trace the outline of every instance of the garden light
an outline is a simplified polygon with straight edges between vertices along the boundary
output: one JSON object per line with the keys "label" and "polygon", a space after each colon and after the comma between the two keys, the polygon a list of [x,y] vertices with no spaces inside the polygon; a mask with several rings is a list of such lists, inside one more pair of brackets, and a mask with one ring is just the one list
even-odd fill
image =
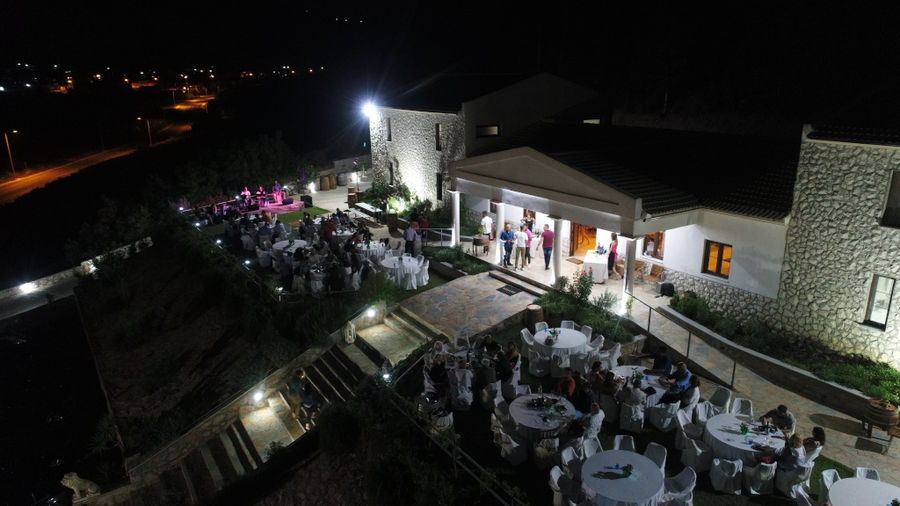
{"label": "garden light", "polygon": [[37,290],[37,287],[35,283],[31,282],[27,282],[27,283],[22,284],[19,286],[19,290],[23,295],[32,293],[33,292]]}
{"label": "garden light", "polygon": [[365,116],[366,116],[370,118],[374,116],[376,114],[377,110],[375,106],[372,102],[366,102],[363,106],[362,110]]}
{"label": "garden light", "polygon": [[366,317],[371,318],[375,316],[375,311],[373,308],[369,308],[366,312]]}
{"label": "garden light", "polygon": [[262,391],[258,391],[253,394],[253,399],[255,402],[259,402],[262,400],[263,396],[263,392]]}

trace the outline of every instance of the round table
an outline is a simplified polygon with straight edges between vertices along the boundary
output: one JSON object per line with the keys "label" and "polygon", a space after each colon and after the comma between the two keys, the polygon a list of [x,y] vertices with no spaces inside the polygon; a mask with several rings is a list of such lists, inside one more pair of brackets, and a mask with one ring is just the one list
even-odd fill
{"label": "round table", "polygon": [[646,368],[641,366],[627,365],[612,368],[612,372],[618,377],[623,377],[627,380],[627,384],[630,386],[633,375],[635,371],[639,372],[643,375],[641,389],[645,390],[649,387],[653,387],[656,393],[647,396],[647,407],[655,406],[659,400],[666,392],[666,388],[659,383],[660,375],[648,375],[643,372]]}
{"label": "round table", "polygon": [[303,240],[293,240],[292,245],[290,240],[285,240],[276,242],[272,246],[273,251],[281,251],[286,252],[292,254],[298,249],[303,248],[307,246],[307,242]]}
{"label": "round table", "polygon": [[836,481],[828,491],[828,498],[833,506],[855,506],[870,505],[874,506],[889,505],[893,499],[900,498],[900,487],[881,481],[859,478],[847,478]]}
{"label": "round table", "polygon": [[[573,419],[575,415],[575,408],[569,401],[562,397],[554,394],[544,394],[544,398],[551,398],[555,399],[566,408],[563,414],[557,413],[548,416],[544,410],[529,407],[530,400],[541,398],[541,394],[535,393],[518,397],[510,403],[509,408],[510,416],[515,422],[518,434],[530,440],[537,440],[555,436],[563,426]],[[542,415],[547,417],[546,422]]]}
{"label": "round table", "polygon": [[399,257],[387,256],[379,262],[383,268],[401,285],[403,276],[415,275],[418,271],[418,260],[411,257]]}
{"label": "round table", "polygon": [[[780,454],[785,445],[785,440],[780,432],[767,436],[757,431],[758,422],[750,419],[745,415],[737,415],[725,413],[713,417],[708,420],[703,435],[703,441],[711,447],[714,456],[731,460],[741,459],[745,464],[756,465],[759,450],[752,448],[753,443],[764,444],[773,448],[775,452]],[[740,433],[740,423],[746,423],[750,430],[746,437]],[[776,438],[774,434],[783,437]]]}
{"label": "round table", "polygon": [[[664,476],[662,470],[650,459],[634,452],[622,450],[609,450],[593,455],[584,462],[582,468],[582,488],[593,504],[600,506],[616,506],[622,503],[651,506],[656,504],[664,492]],[[630,464],[633,468],[632,475],[626,478],[621,476],[623,471],[615,468],[617,464],[621,467]]]}
{"label": "round table", "polygon": [[378,242],[374,242],[367,245],[363,244],[357,245],[357,250],[361,253],[367,258],[370,258],[377,261],[381,259],[384,255],[386,250],[384,244]]}
{"label": "round table", "polygon": [[551,346],[546,346],[545,341],[549,334],[549,329],[543,330],[538,332],[534,335],[535,345],[531,348],[538,352],[541,356],[551,358],[557,356],[567,360],[573,355],[586,352],[588,341],[586,335],[579,331],[572,329],[564,329],[558,328],[559,336],[558,340]]}

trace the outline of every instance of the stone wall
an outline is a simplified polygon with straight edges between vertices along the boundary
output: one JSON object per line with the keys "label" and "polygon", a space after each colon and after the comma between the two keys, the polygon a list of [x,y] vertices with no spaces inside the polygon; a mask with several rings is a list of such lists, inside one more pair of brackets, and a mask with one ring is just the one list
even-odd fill
{"label": "stone wall", "polygon": [[[441,113],[405,110],[381,107],[370,119],[370,133],[372,164],[374,171],[374,181],[384,184],[390,183],[390,164],[393,163],[395,184],[405,184],[413,194],[422,200],[429,199],[437,208],[450,201],[449,163],[463,158],[465,153],[465,143],[464,119],[461,113]],[[437,173],[443,174],[443,200],[437,201]],[[441,124],[441,151],[436,149],[435,126]],[[391,141],[388,140],[388,118],[390,122]]]}
{"label": "stone wall", "polygon": [[687,291],[691,291],[704,298],[708,303],[711,309],[733,317],[740,321],[745,321],[749,319],[756,319],[764,321],[776,328],[781,328],[773,319],[777,311],[777,301],[751,292],[671,269],[665,268],[665,282],[673,283],[677,293],[682,294]]}
{"label": "stone wall", "polygon": [[873,275],[887,276],[900,281],[900,230],[879,225],[892,173],[900,168],[900,152],[897,148],[804,140],[801,147],[792,213],[787,232],[787,244],[779,294],[779,319],[787,331],[816,339],[838,350],[862,354],[900,366],[900,285],[895,288],[885,331],[862,325]]}

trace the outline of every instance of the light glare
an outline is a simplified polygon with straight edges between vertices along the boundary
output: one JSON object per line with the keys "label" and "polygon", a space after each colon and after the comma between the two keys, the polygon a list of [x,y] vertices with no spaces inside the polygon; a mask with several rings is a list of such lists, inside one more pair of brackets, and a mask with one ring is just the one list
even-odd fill
{"label": "light glare", "polygon": [[21,284],[19,287],[20,292],[23,294],[29,294],[37,290],[37,287],[35,283],[31,282],[26,282],[28,283]]}
{"label": "light glare", "polygon": [[377,110],[375,106],[372,102],[366,102],[363,107],[363,112],[366,116],[370,118],[374,116],[376,114]]}

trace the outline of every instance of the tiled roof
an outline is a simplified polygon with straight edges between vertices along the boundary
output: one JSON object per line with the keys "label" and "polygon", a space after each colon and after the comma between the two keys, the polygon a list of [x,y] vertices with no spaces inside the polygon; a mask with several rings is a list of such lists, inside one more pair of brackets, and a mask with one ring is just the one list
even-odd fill
{"label": "tiled roof", "polygon": [[796,141],[740,136],[639,128],[615,127],[566,123],[543,122],[521,130],[489,146],[488,150],[470,156],[520,147],[530,147],[623,193],[642,200],[643,209],[653,216],[703,207],[770,219],[781,219],[790,213],[799,145]]}
{"label": "tiled roof", "polygon": [[890,127],[855,126],[846,124],[826,123],[821,124],[813,124],[812,131],[808,133],[807,137],[811,139],[822,140],[827,140],[878,145],[896,146],[900,145],[900,128]]}

